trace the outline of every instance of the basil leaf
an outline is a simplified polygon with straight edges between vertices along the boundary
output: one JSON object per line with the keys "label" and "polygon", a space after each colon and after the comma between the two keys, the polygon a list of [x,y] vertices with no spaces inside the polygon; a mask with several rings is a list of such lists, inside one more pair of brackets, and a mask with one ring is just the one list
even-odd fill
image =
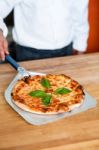
{"label": "basil leaf", "polygon": [[51,101],[52,95],[48,94],[46,94],[46,96],[42,98],[42,101],[44,105],[48,106],[49,105]]}
{"label": "basil leaf", "polygon": [[36,90],[29,93],[29,95],[33,97],[38,97],[42,98],[42,101],[44,105],[48,106],[50,103],[52,96],[53,95],[47,94],[43,91],[41,90]]}
{"label": "basil leaf", "polygon": [[54,92],[57,94],[67,94],[71,92],[72,91],[68,89],[63,87],[64,88],[59,88]]}
{"label": "basil leaf", "polygon": [[41,81],[42,86],[47,87],[45,88],[50,88],[51,85],[50,84],[49,80],[45,78],[42,78]]}
{"label": "basil leaf", "polygon": [[43,91],[41,90],[36,90],[29,93],[29,95],[33,97],[43,97],[47,94]]}

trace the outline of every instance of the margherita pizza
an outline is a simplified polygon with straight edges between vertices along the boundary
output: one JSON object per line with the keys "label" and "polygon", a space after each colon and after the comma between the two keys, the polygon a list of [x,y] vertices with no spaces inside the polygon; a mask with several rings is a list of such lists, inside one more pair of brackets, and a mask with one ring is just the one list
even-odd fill
{"label": "margherita pizza", "polygon": [[19,107],[24,110],[30,112],[38,114],[56,114],[70,111],[77,107],[78,107],[82,104],[84,100],[84,96],[83,87],[76,81],[67,76],[62,74],[60,75],[53,75],[50,74],[46,75],[41,75],[31,76],[25,77],[17,81],[17,82],[13,89],[11,94],[13,102]]}

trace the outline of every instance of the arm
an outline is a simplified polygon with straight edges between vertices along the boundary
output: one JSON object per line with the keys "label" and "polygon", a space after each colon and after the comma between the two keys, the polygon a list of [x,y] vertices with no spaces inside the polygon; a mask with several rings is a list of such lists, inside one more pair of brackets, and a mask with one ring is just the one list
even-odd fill
{"label": "arm", "polygon": [[81,54],[85,51],[86,51],[87,46],[87,42],[89,30],[88,17],[88,4],[89,0],[76,0],[74,4],[73,5],[73,9],[74,15],[73,15],[74,31],[73,45],[73,49],[77,51],[79,51],[77,52]]}
{"label": "arm", "polygon": [[8,30],[3,20],[12,10],[17,3],[21,1],[22,0],[0,0],[0,58],[3,60],[5,60],[5,54],[9,54],[8,49],[8,43],[6,39],[6,38],[8,31]]}

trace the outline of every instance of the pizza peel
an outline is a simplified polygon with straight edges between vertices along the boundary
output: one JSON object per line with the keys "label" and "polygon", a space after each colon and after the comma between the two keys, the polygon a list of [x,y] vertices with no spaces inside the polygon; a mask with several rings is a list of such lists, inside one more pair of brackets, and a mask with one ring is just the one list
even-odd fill
{"label": "pizza peel", "polygon": [[29,123],[33,125],[41,125],[49,123],[63,118],[68,117],[73,115],[87,110],[91,108],[94,108],[96,105],[96,100],[92,97],[85,91],[85,98],[84,102],[80,107],[75,109],[70,112],[60,113],[62,114],[48,115],[41,115],[33,113],[28,112],[23,110],[17,106],[17,105],[13,103],[11,95],[12,90],[17,81],[21,78],[25,76],[32,75],[32,76],[39,75],[43,75],[45,74],[35,72],[31,72],[24,69],[26,68],[21,67],[10,55],[6,55],[5,59],[14,69],[18,71],[18,73],[9,85],[4,94],[6,101],[24,120]]}

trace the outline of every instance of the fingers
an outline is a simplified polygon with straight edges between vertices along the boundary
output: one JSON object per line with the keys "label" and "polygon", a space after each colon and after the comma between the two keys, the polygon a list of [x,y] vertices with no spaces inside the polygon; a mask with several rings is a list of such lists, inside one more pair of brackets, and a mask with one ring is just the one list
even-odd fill
{"label": "fingers", "polygon": [[79,50],[73,49],[73,53],[74,55],[76,54],[80,55],[85,53],[84,52],[80,52]]}
{"label": "fingers", "polygon": [[78,52],[78,55],[84,54],[84,52]]}
{"label": "fingers", "polygon": [[0,41],[0,57],[3,62],[5,59],[5,55],[8,54],[9,54],[8,47],[8,43],[6,39],[5,38],[1,38]]}
{"label": "fingers", "polygon": [[5,54],[9,54],[8,47],[8,43],[6,39],[4,42],[4,50]]}
{"label": "fingers", "polygon": [[8,55],[9,53],[7,50],[6,52],[2,49],[0,49],[0,57],[2,61],[5,61],[5,55]]}
{"label": "fingers", "polygon": [[5,59],[5,54],[3,50],[0,50],[0,56],[2,61],[6,60]]}

